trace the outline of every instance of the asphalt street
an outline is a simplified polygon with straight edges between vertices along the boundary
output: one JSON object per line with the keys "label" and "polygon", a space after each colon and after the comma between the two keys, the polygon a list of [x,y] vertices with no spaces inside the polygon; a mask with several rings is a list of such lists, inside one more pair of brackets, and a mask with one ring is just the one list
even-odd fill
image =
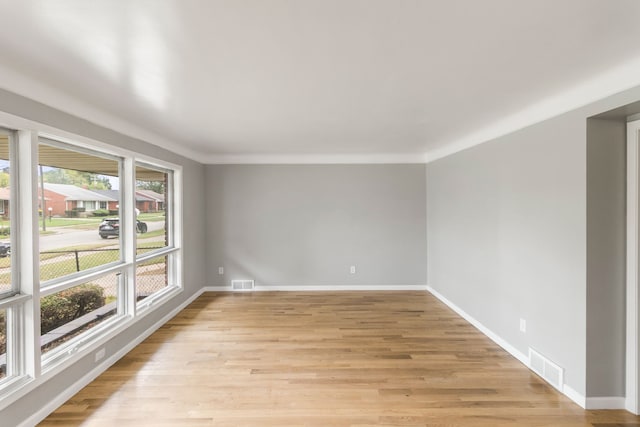
{"label": "asphalt street", "polygon": [[[117,238],[111,238],[107,240],[101,238],[98,233],[97,225],[95,230],[79,230],[70,228],[60,227],[51,230],[56,233],[40,236],[40,252],[44,252],[71,246],[110,242],[115,242]],[[149,232],[161,229],[164,225],[164,221],[158,221],[154,222],[147,222]]]}

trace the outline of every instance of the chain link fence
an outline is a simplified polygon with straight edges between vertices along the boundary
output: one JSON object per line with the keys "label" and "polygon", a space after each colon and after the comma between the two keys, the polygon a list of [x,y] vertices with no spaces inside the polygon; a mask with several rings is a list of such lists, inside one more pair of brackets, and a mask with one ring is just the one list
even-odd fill
{"label": "chain link fence", "polygon": [[[41,281],[47,281],[120,260],[120,250],[116,248],[105,248],[103,249],[83,249],[46,251],[40,254],[40,275]],[[168,285],[167,255],[162,255],[136,264],[136,295],[138,301],[164,288]],[[5,311],[0,309],[0,378],[5,377],[6,357],[6,334]],[[117,283],[110,274],[90,281],[91,283],[104,289],[104,294],[108,299],[117,297]],[[0,265],[0,293],[10,290],[10,262],[5,266]],[[165,248],[163,246],[136,248],[138,256],[153,250]]]}
{"label": "chain link fence", "polygon": [[[120,260],[120,250],[116,248],[106,248],[104,249],[83,249],[46,251],[40,254],[40,280],[45,281],[54,279]],[[167,271],[166,256],[160,256],[137,264],[136,277],[136,285],[139,300],[167,286]],[[105,288],[105,296],[116,296],[117,290],[112,283],[101,283],[101,279],[96,279],[91,282]],[[138,256],[153,250],[163,248],[163,246],[151,247],[136,248]]]}

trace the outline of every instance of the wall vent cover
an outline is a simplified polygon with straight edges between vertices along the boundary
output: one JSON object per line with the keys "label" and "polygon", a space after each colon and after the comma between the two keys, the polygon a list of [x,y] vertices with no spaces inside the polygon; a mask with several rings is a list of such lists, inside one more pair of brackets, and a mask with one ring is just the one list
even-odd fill
{"label": "wall vent cover", "polygon": [[254,280],[232,280],[231,282],[232,290],[235,291],[250,291],[254,289]]}
{"label": "wall vent cover", "polygon": [[561,392],[562,390],[564,382],[563,377],[565,370],[553,362],[533,349],[529,348],[529,367],[537,374]]}

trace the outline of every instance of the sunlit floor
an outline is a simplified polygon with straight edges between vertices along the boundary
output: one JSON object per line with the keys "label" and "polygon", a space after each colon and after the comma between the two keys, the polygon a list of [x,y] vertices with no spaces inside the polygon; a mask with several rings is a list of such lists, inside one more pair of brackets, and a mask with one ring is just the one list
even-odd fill
{"label": "sunlit floor", "polygon": [[548,385],[427,292],[341,292],[333,293],[263,292],[257,293],[206,293],[45,420],[41,426],[358,426],[381,425],[538,426],[640,426],[640,419],[624,411],[585,411]]}

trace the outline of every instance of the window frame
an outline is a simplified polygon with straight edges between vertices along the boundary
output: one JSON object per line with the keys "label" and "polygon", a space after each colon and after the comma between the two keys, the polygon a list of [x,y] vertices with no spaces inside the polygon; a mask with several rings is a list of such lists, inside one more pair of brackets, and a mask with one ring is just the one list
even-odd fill
{"label": "window frame", "polygon": [[[15,136],[11,145],[11,203],[12,288],[20,293],[0,300],[0,309],[7,309],[7,334],[15,345],[11,347],[11,373],[7,364],[7,376],[0,381],[0,411],[93,352],[105,346],[107,342],[152,313],[163,304],[183,292],[182,253],[182,166],[93,139],[0,111],[0,126]],[[53,140],[57,144],[68,144],[74,151],[89,150],[91,154],[99,153],[122,158],[119,169],[120,181],[120,211],[130,208],[128,215],[121,215],[121,261],[67,276],[57,281],[47,281],[41,292],[39,277],[39,233],[37,171],[38,163],[38,145],[45,139]],[[136,161],[173,171],[173,184],[171,192],[173,208],[172,246],[155,252],[154,257],[164,253],[170,254],[173,279],[167,287],[147,299],[146,304],[139,307],[136,303],[135,274],[137,265],[141,260],[136,260],[135,206],[135,169]],[[65,351],[54,349],[42,355],[40,345],[40,297],[98,276],[119,272],[118,316],[108,320],[64,344]]]}
{"label": "window frame", "polygon": [[[122,240],[118,239],[119,251],[119,260],[101,265],[64,276],[54,278],[40,283],[40,291],[47,293],[49,288],[56,288],[56,293],[82,283],[85,276],[92,276],[96,273],[118,267],[124,264]],[[119,179],[122,173],[122,164],[125,160],[120,156],[106,153],[82,146],[75,146],[69,143],[55,140],[51,137],[38,137],[38,148],[42,145],[48,146],[63,150],[66,150],[117,162],[118,163]],[[78,201],[78,207],[84,206],[83,201]],[[39,167],[39,157],[37,157],[38,162]],[[124,230],[125,233],[129,231]]]}
{"label": "window frame", "polygon": [[[164,207],[167,223],[167,246],[159,249],[150,251],[138,256],[136,242],[133,277],[135,282],[137,276],[136,271],[139,265],[151,259],[163,256],[167,256],[167,286],[140,301],[136,301],[137,310],[146,311],[171,294],[173,289],[183,289],[182,250],[182,168],[171,168],[168,163],[158,162],[145,157],[137,157],[134,162],[133,169],[135,181],[135,170],[138,166],[167,174]],[[133,300],[137,299],[137,286],[135,286]],[[134,195],[134,207],[135,205],[135,193]]]}
{"label": "window frame", "polygon": [[[10,183],[9,187],[10,193],[9,216],[9,226],[12,230],[10,240],[10,244],[13,251],[17,244],[17,236],[19,231],[17,224],[16,217],[18,213],[17,204],[12,201],[16,200],[17,190],[16,185],[11,184],[12,179],[15,174],[13,172],[16,167],[13,163],[16,158],[16,141],[17,137],[16,132],[0,126],[0,136],[6,136],[8,139],[9,168]],[[16,266],[15,257],[12,256],[10,262],[11,283],[9,291],[0,292],[0,301],[11,298],[19,294],[19,275]],[[2,212],[4,215],[4,202]]]}

